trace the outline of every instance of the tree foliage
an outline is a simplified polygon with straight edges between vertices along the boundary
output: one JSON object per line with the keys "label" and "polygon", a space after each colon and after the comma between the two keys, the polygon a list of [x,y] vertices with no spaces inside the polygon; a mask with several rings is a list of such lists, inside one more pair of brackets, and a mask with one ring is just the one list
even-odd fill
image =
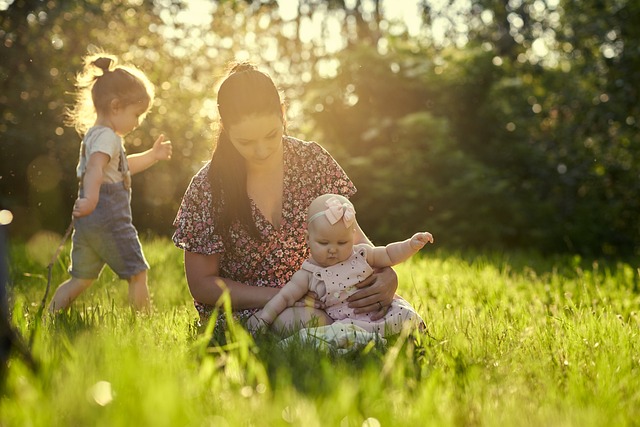
{"label": "tree foliage", "polygon": [[356,203],[361,223],[376,242],[401,238],[418,229],[429,229],[447,246],[531,247],[546,251],[571,251],[590,254],[631,255],[640,253],[639,107],[640,68],[639,31],[632,18],[640,14],[638,1],[509,0],[449,1],[444,7],[428,1],[418,2],[422,25],[416,29],[386,16],[383,2],[372,0],[315,2],[302,0],[291,10],[275,1],[221,1],[193,14],[181,0],[122,0],[66,2],[16,0],[0,13],[0,168],[0,203],[15,212],[14,232],[26,237],[40,229],[64,230],[76,192],[75,173],[79,136],[61,124],[64,108],[71,100],[72,83],[84,53],[100,47],[143,69],[157,86],[157,99],[145,123],[126,139],[129,152],[144,150],[162,132],[174,142],[174,158],[134,178],[133,218],[139,229],[170,234],[172,219],[191,176],[209,156],[215,123],[215,85],[229,59],[257,61],[275,77],[288,101],[288,128],[292,135],[321,142],[338,159],[359,188]]}

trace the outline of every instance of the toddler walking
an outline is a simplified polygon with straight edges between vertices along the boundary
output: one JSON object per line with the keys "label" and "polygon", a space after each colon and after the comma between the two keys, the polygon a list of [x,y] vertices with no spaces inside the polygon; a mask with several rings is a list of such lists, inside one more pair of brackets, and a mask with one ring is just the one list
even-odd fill
{"label": "toddler walking", "polygon": [[335,321],[354,325],[383,336],[397,334],[407,322],[418,327],[424,326],[423,320],[407,301],[396,295],[383,318],[376,321],[371,320],[370,313],[357,314],[348,305],[347,298],[357,290],[355,286],[373,273],[373,269],[395,265],[404,261],[419,251],[428,242],[434,243],[432,235],[427,232],[417,233],[405,241],[391,243],[386,246],[375,247],[365,244],[354,245],[355,222],[355,211],[353,205],[343,196],[332,194],[325,194],[315,199],[309,206],[307,218],[307,240],[311,256],[276,295],[259,311],[248,319],[248,328],[254,331],[262,327],[269,327],[276,317],[287,307],[291,306],[311,290],[325,303],[326,313]]}
{"label": "toddler walking", "polygon": [[49,311],[53,313],[67,308],[99,275],[106,263],[120,278],[129,281],[129,300],[133,307],[143,311],[150,307],[147,279],[148,264],[145,260],[136,230],[132,223],[130,200],[131,175],[147,169],[158,161],[171,158],[172,148],[170,141],[165,141],[161,134],[150,149],[138,154],[126,155],[122,138],[137,127],[148,112],[153,102],[154,88],[146,76],[134,66],[118,66],[115,56],[105,54],[86,56],[83,70],[78,74],[76,84],[78,89],[75,105],[68,113],[68,123],[74,125],[80,135],[84,135],[81,145],[77,173],[79,180],[79,194],[73,208],[74,228],[72,239],[70,278],[58,287],[49,306]]}

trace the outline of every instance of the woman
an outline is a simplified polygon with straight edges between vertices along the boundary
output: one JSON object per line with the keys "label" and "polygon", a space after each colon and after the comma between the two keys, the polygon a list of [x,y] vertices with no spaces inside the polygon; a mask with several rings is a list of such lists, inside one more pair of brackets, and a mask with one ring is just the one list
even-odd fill
{"label": "woman", "polygon": [[[306,210],[312,200],[323,193],[334,193],[349,197],[356,193],[356,188],[335,160],[318,144],[299,140],[285,135],[286,124],[283,105],[277,89],[270,77],[250,63],[233,64],[218,90],[219,132],[211,161],[194,176],[186,192],[174,223],[176,231],[173,237],[174,244],[185,251],[184,259],[187,283],[202,321],[207,321],[223,292],[228,290],[235,317],[240,320],[246,319],[267,303],[300,267],[309,254],[304,235],[306,227]],[[397,278],[394,271],[386,267],[356,286],[361,289],[349,299],[351,307],[361,313],[373,313],[372,318],[382,318],[392,301],[397,287]],[[294,331],[310,323],[322,325],[331,322],[316,295],[309,294],[294,307],[286,308],[272,324],[280,331]],[[355,242],[372,244],[357,225]]]}

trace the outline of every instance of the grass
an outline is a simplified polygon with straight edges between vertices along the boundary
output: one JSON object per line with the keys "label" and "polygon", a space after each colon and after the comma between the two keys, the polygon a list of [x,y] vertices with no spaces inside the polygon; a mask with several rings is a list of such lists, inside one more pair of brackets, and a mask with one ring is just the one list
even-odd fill
{"label": "grass", "polygon": [[[414,304],[428,324],[427,333],[403,336],[391,342],[343,355],[315,351],[302,343],[283,349],[268,337],[254,343],[241,328],[231,330],[226,347],[210,346],[208,336],[194,328],[195,313],[183,274],[181,253],[166,239],[148,239],[143,243],[150,265],[150,286],[155,309],[150,316],[133,315],[126,305],[126,285],[108,270],[76,303],[70,313],[41,321],[35,316],[46,285],[46,264],[56,244],[14,245],[11,252],[13,324],[27,340],[35,330],[32,351],[40,366],[34,374],[17,358],[11,359],[0,405],[0,426],[104,425],[207,426],[541,426],[631,426],[640,424],[640,272],[635,264],[588,261],[577,257],[543,257],[529,253],[499,254],[426,252],[396,268],[401,282],[399,293]],[[68,247],[55,267],[52,289],[67,276]]]}

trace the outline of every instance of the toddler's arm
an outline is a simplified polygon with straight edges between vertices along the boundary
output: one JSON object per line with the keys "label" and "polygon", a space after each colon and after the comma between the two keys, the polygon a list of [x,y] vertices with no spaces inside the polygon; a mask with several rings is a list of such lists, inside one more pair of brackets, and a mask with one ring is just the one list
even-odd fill
{"label": "toddler's arm", "polygon": [[[259,323],[261,322],[267,325],[271,325],[275,319],[285,308],[293,306],[299,299],[306,295],[309,289],[310,279],[309,274],[303,270],[298,270],[279,292],[259,311],[253,316]],[[255,325],[254,321],[250,318],[249,323],[250,328]]]}
{"label": "toddler's arm", "polygon": [[370,265],[375,268],[388,267],[398,264],[406,260],[416,253],[429,242],[433,244],[433,236],[427,232],[415,233],[411,238],[401,242],[394,242],[384,246],[375,247],[367,251],[367,260]]}
{"label": "toddler's arm", "polygon": [[154,143],[152,148],[141,153],[133,154],[127,156],[127,158],[131,175],[145,170],[160,160],[166,160],[171,158],[172,152],[172,148],[171,141],[164,141],[164,135],[160,135]]}
{"label": "toddler's arm", "polygon": [[103,181],[103,171],[111,159],[106,153],[98,152],[91,154],[87,163],[82,183],[83,189],[83,197],[77,199],[74,204],[72,215],[75,217],[82,217],[91,214],[95,209],[99,200],[100,187]]}

